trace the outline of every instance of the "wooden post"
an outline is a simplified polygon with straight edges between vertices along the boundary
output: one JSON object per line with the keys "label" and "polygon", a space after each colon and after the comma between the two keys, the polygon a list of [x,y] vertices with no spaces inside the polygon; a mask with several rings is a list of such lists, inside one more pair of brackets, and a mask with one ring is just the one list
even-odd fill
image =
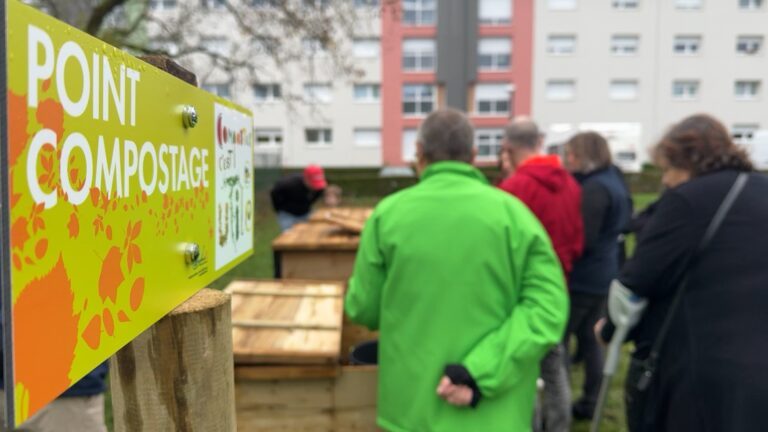
{"label": "wooden post", "polygon": [[[229,294],[204,288],[119,351],[110,360],[114,431],[119,432],[166,431],[190,432],[194,431],[217,432],[231,432],[236,430],[231,315],[231,302]],[[197,77],[168,58],[147,55],[143,60],[193,85],[197,85]]]}
{"label": "wooden post", "polygon": [[115,432],[166,431],[180,431],[230,432],[236,430],[235,415],[233,359],[230,298],[228,294],[205,288],[169,314],[111,358],[111,383]]}

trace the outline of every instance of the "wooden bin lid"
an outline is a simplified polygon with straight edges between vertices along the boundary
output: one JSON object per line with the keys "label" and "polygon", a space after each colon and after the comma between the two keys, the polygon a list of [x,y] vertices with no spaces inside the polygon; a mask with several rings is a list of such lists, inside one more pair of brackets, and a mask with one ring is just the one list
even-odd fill
{"label": "wooden bin lid", "polygon": [[337,225],[325,222],[318,222],[314,223],[303,223],[295,225],[289,230],[281,234],[278,238],[273,241],[272,246],[275,251],[315,251],[319,250],[336,251],[356,251],[359,244],[360,236],[345,230]]}
{"label": "wooden bin lid", "polygon": [[373,208],[369,207],[337,207],[335,208],[320,208],[316,210],[310,215],[309,222],[313,223],[326,221],[326,215],[331,214],[344,218],[357,220],[363,222],[367,220],[373,212]]}
{"label": "wooden bin lid", "polygon": [[234,360],[236,364],[337,364],[340,356],[344,285],[340,282],[275,280],[234,280],[225,290],[232,295],[232,315]]}

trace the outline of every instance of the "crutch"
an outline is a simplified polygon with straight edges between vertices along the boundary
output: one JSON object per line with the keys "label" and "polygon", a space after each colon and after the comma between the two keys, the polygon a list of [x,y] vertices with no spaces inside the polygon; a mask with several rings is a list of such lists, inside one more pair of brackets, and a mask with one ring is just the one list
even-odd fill
{"label": "crutch", "polygon": [[596,407],[591,425],[591,432],[598,432],[610,385],[611,380],[615,373],[618,366],[622,346],[627,335],[631,329],[640,319],[648,301],[637,296],[615,279],[610,288],[608,303],[608,313],[616,328],[607,349],[603,371],[603,378]]}

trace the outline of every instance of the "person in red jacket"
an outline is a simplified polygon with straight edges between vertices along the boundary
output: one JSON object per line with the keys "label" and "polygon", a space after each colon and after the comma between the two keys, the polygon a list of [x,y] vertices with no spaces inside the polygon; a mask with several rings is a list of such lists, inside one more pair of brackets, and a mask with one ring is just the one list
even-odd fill
{"label": "person in red jacket", "polygon": [[[506,128],[503,149],[507,154],[514,171],[499,184],[500,188],[520,199],[537,217],[549,235],[566,276],[572,271],[574,261],[581,255],[584,244],[584,233],[581,212],[581,190],[577,182],[563,166],[558,156],[541,154],[543,137],[535,123],[530,118],[515,118]],[[541,362],[541,372],[545,385],[541,409],[545,430],[557,432],[570,430],[571,416],[570,390],[566,368],[564,347],[560,343]]]}

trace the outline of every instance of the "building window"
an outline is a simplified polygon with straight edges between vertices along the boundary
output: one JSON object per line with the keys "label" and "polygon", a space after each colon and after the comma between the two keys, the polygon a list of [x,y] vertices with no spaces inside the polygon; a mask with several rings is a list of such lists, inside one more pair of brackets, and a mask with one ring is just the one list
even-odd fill
{"label": "building window", "polygon": [[365,39],[355,39],[353,42],[353,55],[358,58],[378,58],[380,54],[380,43],[379,39],[371,38]]}
{"label": "building window", "polygon": [[332,143],[332,130],[327,128],[309,128],[305,130],[305,141],[308,146],[330,146]]}
{"label": "building window", "polygon": [[511,92],[509,84],[477,84],[475,88],[475,111],[477,114],[490,115],[505,115],[509,114]]}
{"label": "building window", "polygon": [[693,100],[698,97],[700,82],[696,80],[677,80],[673,82],[672,89],[672,95],[673,99],[678,100]]}
{"label": "building window", "polygon": [[551,10],[572,10],[576,8],[576,0],[548,0],[548,8]]}
{"label": "building window", "polygon": [[761,83],[759,80],[741,80],[735,82],[735,95],[737,99],[742,100],[752,100],[757,99],[760,91]]}
{"label": "building window", "polygon": [[625,10],[632,9],[639,9],[639,0],[613,0],[612,5],[614,9],[621,9]]}
{"label": "building window", "polygon": [[701,45],[702,36],[676,36],[674,42],[674,53],[680,55],[694,55],[699,53]]}
{"label": "building window", "polygon": [[480,0],[479,5],[478,16],[480,24],[491,25],[508,24],[511,22],[512,8],[512,0]]}
{"label": "building window", "polygon": [[757,124],[734,124],[731,130],[731,136],[735,143],[742,145],[749,144],[753,140],[755,132],[761,127]]}
{"label": "building window", "polygon": [[675,0],[675,5],[677,9],[692,10],[701,9],[702,5],[702,0]]}
{"label": "building window", "polygon": [[378,7],[379,5],[379,0],[354,0],[354,6],[358,8],[371,7]]}
{"label": "building window", "polygon": [[230,83],[221,83],[219,84],[204,84],[200,87],[204,90],[223,98],[230,98],[231,95],[230,90]]}
{"label": "building window", "polygon": [[613,80],[610,84],[610,98],[614,100],[635,100],[638,96],[638,89],[639,85],[637,80]]}
{"label": "building window", "polygon": [[761,50],[764,40],[762,36],[738,36],[737,43],[736,47],[737,53],[744,55],[754,55],[758,54]]}
{"label": "building window", "polygon": [[575,80],[551,80],[546,83],[546,96],[548,100],[558,101],[573,100],[575,97]]}
{"label": "building window", "polygon": [[205,51],[211,54],[225,57],[229,55],[230,45],[228,40],[224,37],[201,37],[201,45]]}
{"label": "building window", "polygon": [[319,103],[326,104],[332,102],[332,92],[330,84],[309,83],[304,85],[304,100],[309,103]]}
{"label": "building window", "polygon": [[257,103],[273,102],[278,100],[282,97],[280,84],[254,84],[253,88],[254,92],[254,96]]}
{"label": "building window", "polygon": [[479,159],[496,159],[501,149],[504,135],[504,131],[500,129],[477,129],[475,133],[475,141],[477,149],[477,155]]}
{"label": "building window", "polygon": [[762,8],[764,1],[762,0],[739,0],[739,7],[742,9],[758,9]]}
{"label": "building window", "polygon": [[427,115],[433,111],[435,103],[435,93],[433,85],[421,84],[408,84],[403,86],[403,115]]}
{"label": "building window", "polygon": [[510,68],[511,64],[511,40],[507,38],[480,38],[478,48],[478,67],[482,70],[506,70]]}
{"label": "building window", "polygon": [[435,68],[435,58],[436,56],[435,41],[431,39],[405,39],[402,46],[403,50],[403,71],[433,71]]}
{"label": "building window", "polygon": [[353,133],[354,137],[354,143],[356,146],[367,147],[380,147],[381,143],[381,133],[380,129],[376,128],[356,128]]}
{"label": "building window", "polygon": [[547,53],[554,55],[570,55],[575,53],[576,47],[576,35],[549,35],[547,41]]}
{"label": "building window", "polygon": [[364,102],[380,102],[380,85],[376,84],[355,84],[353,89],[354,93],[354,100],[359,103]]}
{"label": "building window", "polygon": [[177,0],[150,0],[148,4],[151,10],[169,10],[174,9],[177,5]]}
{"label": "building window", "polygon": [[302,40],[303,50],[306,55],[311,56],[316,55],[325,54],[326,52],[325,48],[321,40],[314,38],[306,38]]}
{"label": "building window", "polygon": [[613,35],[611,39],[611,53],[614,55],[625,56],[638,54],[639,48],[639,36],[635,35]]}
{"label": "building window", "polygon": [[283,142],[283,132],[279,129],[255,129],[255,146],[261,148],[278,148],[282,146]]}
{"label": "building window", "polygon": [[435,25],[436,21],[436,14],[437,0],[402,0],[402,24],[410,26],[414,26]]}
{"label": "building window", "polygon": [[416,142],[418,138],[418,131],[415,129],[404,129],[402,134],[401,149],[401,155],[403,160],[407,162],[411,162],[416,160]]}

